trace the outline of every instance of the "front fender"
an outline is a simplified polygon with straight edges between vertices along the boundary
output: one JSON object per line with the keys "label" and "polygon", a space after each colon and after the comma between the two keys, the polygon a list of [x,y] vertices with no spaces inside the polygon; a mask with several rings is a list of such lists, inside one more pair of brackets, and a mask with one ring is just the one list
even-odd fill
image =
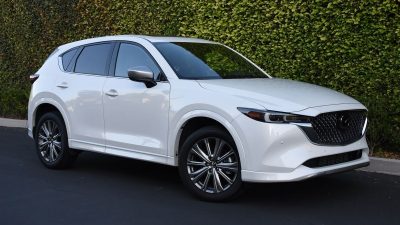
{"label": "front fender", "polygon": [[173,165],[178,166],[178,157],[176,157],[178,153],[179,149],[180,133],[181,135],[182,128],[186,122],[193,118],[200,117],[204,117],[212,119],[219,122],[223,126],[225,127],[233,138],[237,147],[237,148],[241,162],[244,162],[246,157],[242,143],[238,134],[234,128],[231,123],[232,119],[227,119],[220,115],[214,112],[207,110],[195,110],[188,112],[179,118],[176,123],[170,123],[174,125],[170,127],[169,140],[168,157],[174,160]]}

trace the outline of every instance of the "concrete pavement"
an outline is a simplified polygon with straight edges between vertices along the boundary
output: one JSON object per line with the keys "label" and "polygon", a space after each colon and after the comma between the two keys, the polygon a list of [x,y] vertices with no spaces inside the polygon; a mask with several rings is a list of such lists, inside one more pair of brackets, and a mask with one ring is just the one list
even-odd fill
{"label": "concrete pavement", "polygon": [[112,224],[169,225],[225,224],[230,225],[243,224],[250,225],[254,224],[317,225],[398,225],[400,220],[399,207],[400,197],[400,176],[355,171],[325,176],[300,182],[268,184],[246,184],[243,194],[236,200],[225,203],[211,203],[199,201],[191,196],[182,185],[176,168],[147,162],[87,152],[82,153],[72,168],[65,170],[49,170],[42,165],[36,154],[33,141],[27,136],[26,129],[0,127],[0,224],[36,225],[60,225],[83,224],[108,225]]}

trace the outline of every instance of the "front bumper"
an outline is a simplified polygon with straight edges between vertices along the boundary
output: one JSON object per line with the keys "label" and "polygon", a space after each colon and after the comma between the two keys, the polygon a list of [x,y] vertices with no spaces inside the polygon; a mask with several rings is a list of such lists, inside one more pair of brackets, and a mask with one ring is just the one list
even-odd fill
{"label": "front bumper", "polygon": [[343,172],[353,170],[358,168],[365,167],[369,165],[369,161],[368,157],[363,159],[357,160],[347,163],[339,164],[331,166],[324,167],[318,168],[309,168],[302,165],[297,168],[291,172],[287,173],[278,173],[258,172],[242,170],[242,180],[249,182],[287,182],[298,181],[308,179],[314,177],[330,174]]}
{"label": "front bumper", "polygon": [[[365,136],[359,140],[350,144],[343,146],[330,146],[318,145],[311,143],[302,130],[294,124],[280,124],[264,123],[253,120],[245,116],[239,115],[232,123],[239,135],[242,149],[239,150],[242,169],[242,180],[249,182],[283,182],[296,181],[322,175],[350,170],[369,165],[369,160],[368,155],[369,151]],[[355,160],[322,167],[312,168],[303,165],[306,161],[311,159],[354,151],[362,151],[361,157]]]}

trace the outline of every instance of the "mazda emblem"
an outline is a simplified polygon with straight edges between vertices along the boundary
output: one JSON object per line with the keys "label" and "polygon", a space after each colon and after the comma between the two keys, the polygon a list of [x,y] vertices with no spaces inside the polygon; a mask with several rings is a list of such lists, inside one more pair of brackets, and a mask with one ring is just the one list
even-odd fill
{"label": "mazda emblem", "polygon": [[350,117],[348,115],[344,114],[340,115],[339,116],[337,122],[337,127],[342,130],[348,129],[350,126]]}

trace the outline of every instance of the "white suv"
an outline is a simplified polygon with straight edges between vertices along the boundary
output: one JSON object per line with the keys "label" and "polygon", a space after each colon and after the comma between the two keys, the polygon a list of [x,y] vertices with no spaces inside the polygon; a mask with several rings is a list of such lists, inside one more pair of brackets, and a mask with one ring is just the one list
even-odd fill
{"label": "white suv", "polygon": [[32,86],[29,104],[28,124],[30,136],[34,138],[40,160],[46,167],[56,169],[68,167],[77,157],[80,150],[84,150],[121,156],[165,164],[178,167],[184,184],[197,196],[205,200],[219,201],[232,197],[239,192],[243,182],[276,182],[297,181],[320,175],[348,170],[368,165],[368,148],[365,137],[367,120],[365,107],[354,99],[338,92],[311,84],[288,80],[272,78],[256,65],[237,52],[222,44],[199,39],[172,37],[158,37],[125,35],[102,37],[79,41],[60,46],[50,56],[36,74],[31,76]]}

